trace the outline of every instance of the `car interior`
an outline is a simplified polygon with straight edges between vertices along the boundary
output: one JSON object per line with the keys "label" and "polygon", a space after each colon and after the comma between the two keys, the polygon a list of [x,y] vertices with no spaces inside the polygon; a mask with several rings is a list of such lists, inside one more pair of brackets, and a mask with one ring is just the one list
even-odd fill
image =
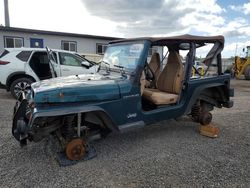
{"label": "car interior", "polygon": [[51,72],[50,69],[49,62],[47,54],[47,52],[35,52],[32,56],[30,60],[29,64],[32,69],[36,74],[39,78],[41,80],[52,78]]}
{"label": "car interior", "polygon": [[[151,45],[151,48],[158,48],[158,51],[152,54],[151,58],[148,63],[145,63],[145,67],[140,79],[140,83],[142,100],[142,109],[146,111],[152,110],[163,107],[175,105],[179,103],[180,98],[184,80],[185,78],[185,74],[187,68],[186,63],[189,53],[190,43],[172,43],[174,44],[157,45],[157,47]],[[194,75],[190,73],[190,80],[197,79],[202,79],[207,77],[216,76],[219,74],[218,63],[219,63],[216,57],[218,54],[219,43],[196,43],[196,54],[195,58],[197,58],[206,65],[206,67],[203,76],[196,70]],[[158,52],[164,52],[164,47],[166,52],[165,55],[162,53],[162,58]],[[193,64],[193,69],[195,68]]]}
{"label": "car interior", "polygon": [[[179,98],[181,91],[182,86],[182,82],[184,78],[184,67],[182,63],[181,57],[177,51],[170,50],[167,58],[167,63],[161,71],[161,65],[160,56],[157,52],[152,55],[151,59],[142,75],[141,80],[142,104],[143,110],[151,110],[163,106],[176,104]],[[148,71],[152,73],[151,79],[147,77]]]}

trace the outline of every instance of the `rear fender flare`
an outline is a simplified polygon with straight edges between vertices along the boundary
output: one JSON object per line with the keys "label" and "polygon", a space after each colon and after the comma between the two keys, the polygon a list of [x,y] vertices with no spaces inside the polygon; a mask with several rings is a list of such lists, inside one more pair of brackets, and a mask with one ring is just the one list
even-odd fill
{"label": "rear fender flare", "polygon": [[194,105],[196,101],[204,90],[207,89],[209,89],[216,88],[224,85],[217,83],[213,84],[205,85],[202,85],[195,89],[195,91],[193,93],[185,111],[185,114],[188,114],[191,110],[192,106]]}

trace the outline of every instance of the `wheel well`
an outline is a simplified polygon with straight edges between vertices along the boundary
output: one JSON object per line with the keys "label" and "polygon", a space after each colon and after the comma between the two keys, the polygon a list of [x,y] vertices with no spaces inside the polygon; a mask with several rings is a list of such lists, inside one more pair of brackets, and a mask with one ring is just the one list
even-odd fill
{"label": "wheel well", "polygon": [[[84,113],[86,118],[88,118],[88,120],[93,121],[94,121],[93,123],[101,124],[100,125],[100,127],[106,129],[108,129],[110,131],[118,131],[117,125],[116,127],[112,120],[105,112],[101,111],[90,111],[92,112],[88,112]],[[98,122],[95,121],[100,121]]]}
{"label": "wheel well", "polygon": [[215,86],[199,89],[196,92],[195,91],[193,96],[189,102],[185,112],[185,114],[189,114],[190,113],[193,106],[198,101],[202,101],[207,104],[211,107],[215,107],[213,106],[220,108],[224,105],[222,104],[225,103],[229,100],[229,94],[227,86],[223,85],[221,86]]}
{"label": "wheel well", "polygon": [[[72,124],[73,125],[78,126],[77,124],[78,119],[77,114],[79,113],[71,113],[73,114],[69,114],[54,116],[48,116],[38,117],[33,120],[33,124],[37,124],[38,126],[42,128],[32,136],[32,140],[36,142],[40,140],[44,137],[52,133],[57,130],[63,131],[66,136],[70,136],[72,135],[67,133],[69,133],[73,130],[74,131],[75,131],[74,126],[72,130]],[[97,111],[83,112],[81,114],[81,126],[85,126],[90,131],[91,127],[93,131],[99,130],[102,137],[107,137],[105,136],[112,132],[117,132],[119,131],[109,116],[109,115],[102,111],[98,110]]]}
{"label": "wheel well", "polygon": [[[95,110],[97,111],[91,111],[81,112],[82,121],[85,121],[99,126],[100,124],[100,128],[105,129],[107,129],[111,131],[119,131],[118,127],[115,125],[109,115],[104,112],[100,110]],[[35,118],[33,123],[43,123],[47,121],[48,119],[51,120],[59,120],[63,118],[63,117],[67,117],[71,116],[76,117],[78,113],[76,112],[77,113],[72,113],[68,114],[51,116],[44,116]],[[48,125],[48,122],[47,123]]]}
{"label": "wheel well", "polygon": [[201,91],[201,92],[198,98],[201,100],[202,100],[213,105],[214,106],[218,107],[222,107],[222,103],[224,103],[228,100],[229,96],[226,92],[228,89],[227,90],[226,86],[216,86],[218,87],[213,87],[207,88]]}
{"label": "wheel well", "polygon": [[13,81],[17,80],[15,79],[24,78],[29,78],[33,80],[35,83],[35,79],[31,76],[23,73],[20,73],[11,75],[7,78],[6,87],[7,91],[11,90],[10,89],[10,87]]}

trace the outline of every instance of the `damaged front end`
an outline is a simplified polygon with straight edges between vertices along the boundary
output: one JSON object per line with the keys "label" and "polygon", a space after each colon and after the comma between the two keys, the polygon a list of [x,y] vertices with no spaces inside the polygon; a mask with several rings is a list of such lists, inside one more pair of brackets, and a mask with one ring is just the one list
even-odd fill
{"label": "damaged front end", "polygon": [[115,79],[120,80],[124,79],[121,75],[117,76],[113,79],[97,74],[95,75],[82,75],[50,80],[46,80],[32,84],[30,93],[27,96],[23,93],[18,99],[14,108],[12,131],[13,136],[20,142],[21,146],[26,145],[27,140],[37,142],[50,135],[55,133],[60,139],[62,136],[66,143],[73,138],[83,136],[86,129],[96,131],[96,129],[103,129],[103,123],[98,114],[99,107],[94,107],[89,103],[93,104],[99,102],[110,100],[117,100],[120,96],[120,91]]}
{"label": "damaged front end", "polygon": [[16,140],[19,141],[21,147],[27,145],[27,140],[37,142],[48,136],[54,131],[59,128],[61,124],[60,117],[43,117],[35,118],[35,113],[36,111],[35,104],[31,95],[30,94],[26,95],[23,92],[19,97],[15,104],[14,109],[12,125],[12,133]]}
{"label": "damaged front end", "polygon": [[33,99],[30,94],[26,97],[24,92],[18,99],[14,108],[13,120],[12,129],[12,133],[16,140],[19,141],[21,147],[27,145],[27,140],[37,142],[48,136],[52,134],[53,136],[50,138],[55,138],[59,144],[60,150],[57,154],[57,158],[60,165],[65,166],[73,164],[73,163],[69,161],[76,161],[81,159],[86,160],[90,159],[96,156],[95,149],[88,144],[89,139],[86,138],[86,133],[91,129],[86,126],[91,126],[93,131],[95,124],[84,122],[84,126],[82,126],[82,119],[84,118],[81,113],[62,116],[41,117],[35,118],[36,108],[33,101]]}
{"label": "damaged front end", "polygon": [[[12,129],[12,133],[16,140],[23,146],[27,145],[27,141],[38,142],[45,138],[55,143],[57,150],[59,164],[61,164],[66,158],[72,161],[81,160],[81,159],[86,160],[92,158],[96,155],[94,148],[90,144],[90,142],[104,137],[112,131],[113,127],[109,127],[112,123],[106,114],[102,110],[100,107],[95,106],[95,104],[108,99],[118,99],[120,95],[117,83],[113,80],[107,79],[80,80],[81,76],[75,80],[74,79],[72,84],[62,84],[54,80],[50,82],[45,81],[41,83],[36,83],[32,84],[30,92],[26,97],[24,93],[18,98],[14,108]],[[90,95],[96,88],[100,88],[95,93]],[[123,77],[116,77],[119,80]]]}

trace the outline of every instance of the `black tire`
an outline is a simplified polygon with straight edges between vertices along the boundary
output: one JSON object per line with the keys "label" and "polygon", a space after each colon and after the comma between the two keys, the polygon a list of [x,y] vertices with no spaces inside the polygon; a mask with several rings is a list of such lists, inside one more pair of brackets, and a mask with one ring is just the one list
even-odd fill
{"label": "black tire", "polygon": [[23,90],[27,95],[28,91],[30,91],[31,87],[31,83],[35,82],[32,79],[28,78],[19,78],[15,80],[11,83],[10,87],[10,91],[13,97],[17,99]]}
{"label": "black tire", "polygon": [[244,72],[245,78],[246,80],[250,80],[250,66],[247,66]]}

